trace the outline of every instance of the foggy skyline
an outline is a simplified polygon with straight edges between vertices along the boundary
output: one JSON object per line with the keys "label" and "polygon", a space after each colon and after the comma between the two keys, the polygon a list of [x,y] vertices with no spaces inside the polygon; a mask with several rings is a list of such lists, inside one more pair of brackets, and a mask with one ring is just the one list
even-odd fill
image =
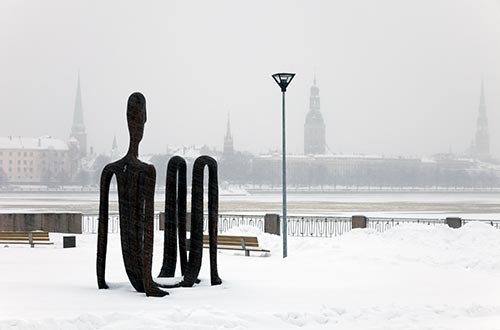
{"label": "foggy skyline", "polygon": [[125,111],[128,95],[137,90],[146,95],[148,115],[141,153],[163,153],[168,146],[205,144],[222,149],[228,111],[236,149],[258,153],[281,148],[281,97],[279,88],[270,76],[275,72],[289,71],[297,74],[287,91],[287,146],[290,153],[302,154],[304,120],[309,107],[309,90],[316,72],[321,100],[321,110],[325,120],[327,145],[334,153],[359,153],[389,155],[423,156],[451,150],[460,154],[468,148],[475,133],[479,103],[481,78],[484,82],[492,155],[500,158],[500,98],[498,94],[500,87],[500,5],[494,0],[354,1],[264,1],[242,2],[230,1],[154,2],[143,2],[135,6],[130,2],[62,1],[8,1],[0,3],[0,83],[0,91],[4,105],[0,123],[1,135],[37,136],[46,134],[68,140],[72,122],[78,72],[80,70],[84,117],[89,144],[98,152],[108,152],[116,133],[120,151],[127,151],[128,139]]}

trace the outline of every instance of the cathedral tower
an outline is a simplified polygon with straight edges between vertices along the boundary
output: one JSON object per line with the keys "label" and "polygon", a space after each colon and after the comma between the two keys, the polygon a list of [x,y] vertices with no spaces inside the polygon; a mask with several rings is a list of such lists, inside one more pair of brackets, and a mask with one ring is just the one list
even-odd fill
{"label": "cathedral tower", "polygon": [[309,111],[306,116],[304,127],[304,154],[324,154],[326,149],[325,136],[325,125],[320,109],[320,102],[319,89],[316,84],[316,78],[314,78],[313,85],[310,90],[310,100]]}
{"label": "cathedral tower", "polygon": [[488,121],[486,112],[486,108],[484,90],[484,84],[482,81],[481,88],[479,111],[477,121],[477,125],[475,137],[474,152],[474,156],[480,159],[486,159],[490,158],[490,143],[488,127]]}
{"label": "cathedral tower", "polygon": [[79,147],[79,157],[85,157],[87,152],[86,153],[87,143],[87,137],[84,124],[83,117],[83,112],[81,91],[80,82],[80,75],[78,74],[77,88],[75,102],[73,121],[70,137],[74,138],[78,141]]}

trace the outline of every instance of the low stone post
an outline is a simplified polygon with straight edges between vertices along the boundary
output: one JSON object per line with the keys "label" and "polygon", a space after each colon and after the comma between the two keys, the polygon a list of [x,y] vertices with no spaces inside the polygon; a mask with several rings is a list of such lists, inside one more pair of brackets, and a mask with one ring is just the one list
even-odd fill
{"label": "low stone post", "polygon": [[355,215],[351,217],[352,225],[352,229],[361,228],[367,228],[367,217],[362,215]]}
{"label": "low stone post", "polygon": [[0,214],[0,231],[15,231],[15,214]]}
{"label": "low stone post", "polygon": [[165,229],[165,212],[160,212],[159,217],[159,229],[160,231],[164,231]]}
{"label": "low stone post", "polygon": [[276,235],[280,235],[281,234],[280,229],[280,216],[277,214],[265,214],[264,219],[264,232],[267,233]]}
{"label": "low stone post", "polygon": [[447,217],[445,221],[447,225],[451,228],[460,228],[462,225],[462,219],[459,217]]}
{"label": "low stone post", "polygon": [[76,236],[63,236],[63,248],[75,248],[76,246]]}

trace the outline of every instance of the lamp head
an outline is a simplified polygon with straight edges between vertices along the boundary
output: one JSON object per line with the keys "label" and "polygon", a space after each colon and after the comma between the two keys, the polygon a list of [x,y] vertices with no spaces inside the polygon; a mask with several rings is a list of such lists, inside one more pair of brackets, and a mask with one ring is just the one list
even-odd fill
{"label": "lamp head", "polygon": [[290,83],[294,77],[296,75],[293,73],[275,73],[277,74],[273,74],[272,76],[276,82],[281,88],[282,93],[283,92],[286,92],[287,87]]}

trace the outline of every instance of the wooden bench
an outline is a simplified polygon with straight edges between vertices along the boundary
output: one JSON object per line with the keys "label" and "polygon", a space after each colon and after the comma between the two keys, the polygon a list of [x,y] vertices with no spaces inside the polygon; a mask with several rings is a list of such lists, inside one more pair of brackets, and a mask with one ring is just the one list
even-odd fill
{"label": "wooden bench", "polygon": [[0,231],[0,244],[4,245],[19,244],[30,244],[32,248],[37,244],[40,245],[50,245],[55,243],[49,241],[49,233],[44,231],[22,231],[14,232]]}
{"label": "wooden bench", "polygon": [[[256,252],[270,252],[269,250],[263,249],[259,247],[258,241],[257,237],[243,236],[230,236],[218,235],[218,241],[217,248],[223,250],[234,250],[245,251],[245,256],[249,256],[251,251]],[[209,236],[204,234],[203,239],[203,244],[204,248],[209,248]]]}

